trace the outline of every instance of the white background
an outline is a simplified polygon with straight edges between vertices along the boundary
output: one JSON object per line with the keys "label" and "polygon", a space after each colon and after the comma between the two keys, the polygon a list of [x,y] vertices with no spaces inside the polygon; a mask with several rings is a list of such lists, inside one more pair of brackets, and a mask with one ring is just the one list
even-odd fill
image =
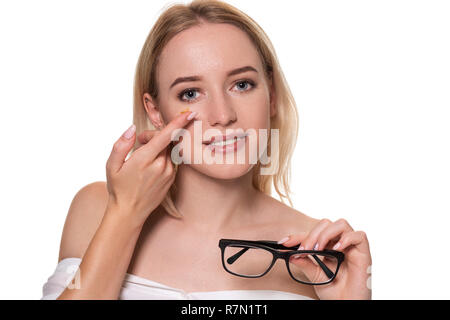
{"label": "white background", "polygon": [[[355,230],[363,230],[368,234],[373,261],[373,299],[448,299],[449,232],[450,156],[449,146],[450,128],[450,5],[448,1],[410,1],[228,1],[256,20],[271,38],[298,106],[300,117],[300,133],[293,162],[292,185],[295,208],[315,218],[347,219]],[[162,1],[0,1],[0,132],[2,137],[0,223],[0,299],[39,299],[42,295],[42,286],[56,267],[61,233],[69,205],[76,192],[86,184],[101,180],[106,181],[105,164],[114,142],[132,124],[132,90],[135,67],[142,45],[158,15],[171,2]]]}

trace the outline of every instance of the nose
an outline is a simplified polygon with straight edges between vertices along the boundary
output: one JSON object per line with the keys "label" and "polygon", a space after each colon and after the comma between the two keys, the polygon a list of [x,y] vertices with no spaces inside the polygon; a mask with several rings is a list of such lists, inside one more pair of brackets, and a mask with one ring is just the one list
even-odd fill
{"label": "nose", "polygon": [[234,108],[231,102],[226,100],[228,98],[221,94],[215,94],[209,102],[208,111],[208,119],[209,125],[214,126],[221,126],[226,127],[237,120],[237,116]]}

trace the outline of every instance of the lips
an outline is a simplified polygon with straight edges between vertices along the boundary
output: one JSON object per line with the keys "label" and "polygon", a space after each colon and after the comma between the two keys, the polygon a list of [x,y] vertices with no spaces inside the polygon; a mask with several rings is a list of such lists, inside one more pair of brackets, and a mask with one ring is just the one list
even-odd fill
{"label": "lips", "polygon": [[224,135],[220,135],[212,137],[210,140],[203,141],[203,144],[208,145],[215,141],[220,141],[224,142],[224,141],[237,138],[238,139],[243,137],[247,135],[246,133],[233,133],[235,134]]}

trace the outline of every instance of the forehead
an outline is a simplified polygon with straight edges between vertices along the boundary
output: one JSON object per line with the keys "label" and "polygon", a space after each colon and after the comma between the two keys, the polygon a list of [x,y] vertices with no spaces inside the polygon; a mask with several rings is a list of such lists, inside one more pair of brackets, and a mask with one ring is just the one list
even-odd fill
{"label": "forehead", "polygon": [[258,71],[262,72],[262,65],[257,51],[253,44],[246,33],[233,25],[227,24],[212,24],[208,23],[193,27],[183,31],[170,40],[164,48],[161,54],[158,69],[158,78],[162,87],[168,87],[170,82],[176,78],[181,76],[202,75],[206,77],[209,72],[216,72],[225,74],[228,70],[248,65],[254,66]]}

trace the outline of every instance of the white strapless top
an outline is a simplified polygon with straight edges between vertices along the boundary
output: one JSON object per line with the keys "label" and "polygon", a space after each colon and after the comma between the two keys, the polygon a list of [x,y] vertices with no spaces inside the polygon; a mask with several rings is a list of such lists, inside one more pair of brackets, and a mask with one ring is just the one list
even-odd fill
{"label": "white strapless top", "polygon": [[[134,275],[126,273],[119,296],[119,300],[217,300],[315,300],[309,297],[288,292],[272,290],[230,290],[216,291],[194,292],[187,292],[181,289],[173,288],[163,284]],[[81,260],[80,258],[65,258],[59,262],[54,272],[43,286],[43,295],[41,300],[56,300],[59,296],[69,284],[74,288],[77,284],[77,279],[74,278]]]}

